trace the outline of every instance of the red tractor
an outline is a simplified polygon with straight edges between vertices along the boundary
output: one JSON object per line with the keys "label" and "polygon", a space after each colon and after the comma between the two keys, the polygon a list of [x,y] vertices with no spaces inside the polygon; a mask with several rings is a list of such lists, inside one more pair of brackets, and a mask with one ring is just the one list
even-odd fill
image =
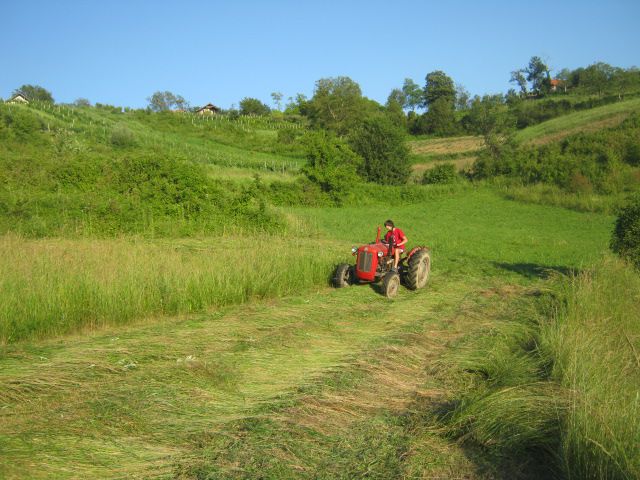
{"label": "red tractor", "polygon": [[339,264],[334,272],[333,285],[337,288],[345,287],[352,284],[361,283],[373,283],[382,280],[381,287],[382,293],[389,298],[396,295],[401,283],[411,290],[422,288],[427,284],[431,266],[430,251],[429,247],[419,246],[414,248],[405,256],[401,257],[397,272],[392,270],[395,246],[384,242],[380,238],[380,226],[378,228],[375,242],[352,249],[352,254],[357,257],[355,265],[345,264]]}

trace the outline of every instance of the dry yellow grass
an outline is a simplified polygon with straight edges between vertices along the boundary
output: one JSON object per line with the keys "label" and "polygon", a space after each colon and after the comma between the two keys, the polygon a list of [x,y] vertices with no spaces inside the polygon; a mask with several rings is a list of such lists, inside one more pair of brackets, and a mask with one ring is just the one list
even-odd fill
{"label": "dry yellow grass", "polygon": [[408,143],[411,153],[421,155],[454,154],[458,154],[468,152],[474,152],[483,147],[484,143],[482,137],[472,136],[467,136],[463,137],[454,137],[412,141]]}

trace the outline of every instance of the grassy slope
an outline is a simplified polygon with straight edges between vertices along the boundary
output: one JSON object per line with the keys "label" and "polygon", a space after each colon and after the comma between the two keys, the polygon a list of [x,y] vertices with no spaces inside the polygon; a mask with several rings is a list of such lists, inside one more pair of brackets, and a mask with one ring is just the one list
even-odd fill
{"label": "grassy slope", "polygon": [[[640,110],[640,98],[632,99],[595,108],[576,112],[561,116],[524,129],[517,132],[516,137],[517,141],[541,144],[556,141],[582,131],[593,131],[617,125],[623,121],[629,114]],[[426,169],[443,162],[454,163],[460,170],[473,163],[478,152],[484,144],[481,137],[466,136],[464,137],[434,138],[409,141],[408,145],[412,155],[414,172],[420,174]]]}
{"label": "grassy slope", "polygon": [[[621,122],[631,113],[640,110],[640,98],[632,99],[586,110],[571,113],[519,130],[516,135],[516,139],[522,142],[548,143],[582,131],[593,131],[613,126]],[[483,146],[482,137],[462,137],[434,138],[409,141],[409,147],[415,158],[414,163],[420,160],[424,162],[438,160],[458,160],[472,156]]]}
{"label": "grassy slope", "polygon": [[236,121],[223,121],[187,114],[166,114],[162,117],[131,113],[114,113],[108,110],[95,108],[60,107],[43,105],[28,107],[19,105],[8,108],[27,110],[40,116],[49,129],[63,129],[73,133],[80,142],[89,148],[97,144],[109,145],[112,133],[116,127],[125,127],[134,133],[136,145],[132,149],[144,151],[151,149],[173,157],[178,156],[210,166],[212,173],[224,176],[224,169],[231,169],[234,177],[249,178],[257,172],[265,173],[276,172],[282,174],[299,169],[300,161],[299,155],[285,155],[268,151],[279,124],[295,130],[295,125],[285,122],[265,123],[255,119],[240,119]]}
{"label": "grassy slope", "polygon": [[[0,475],[9,478],[172,476],[188,478],[253,478],[264,471],[267,478],[321,478],[468,477],[497,476],[496,467],[434,433],[421,416],[427,406],[438,402],[451,383],[436,367],[444,346],[463,333],[490,326],[515,313],[511,298],[535,286],[550,271],[563,271],[591,264],[607,246],[612,217],[505,201],[484,190],[387,211],[376,208],[294,210],[291,214],[323,233],[319,244],[336,251],[337,245],[367,241],[373,236],[372,226],[390,216],[409,233],[411,243],[426,243],[434,248],[434,274],[428,292],[405,292],[391,304],[367,287],[332,292],[319,285],[315,293],[173,319],[155,319],[151,324],[98,330],[88,337],[76,337],[3,347],[0,357]],[[225,172],[236,158],[243,163],[236,169],[248,177],[264,160],[246,162],[247,154],[195,140],[180,145],[181,136],[169,137],[132,122],[126,124],[146,141],[175,152],[219,151],[226,159],[215,166]],[[151,272],[160,265],[153,261],[144,266]]]}
{"label": "grassy slope", "polygon": [[592,131],[616,125],[622,122],[629,114],[640,110],[640,98],[633,99],[582,111],[572,113],[523,129],[517,133],[516,139],[522,142],[544,143],[559,140],[569,135],[583,131]]}
{"label": "grassy slope", "polygon": [[435,370],[425,377],[425,367],[433,368],[444,344],[461,334],[500,320],[512,294],[537,283],[548,269],[564,271],[593,261],[606,246],[612,218],[505,201],[487,190],[435,199],[427,204],[402,207],[386,213],[374,208],[296,210],[294,214],[313,222],[324,237],[348,246],[372,239],[372,227],[391,215],[408,234],[411,242],[433,246],[434,272],[429,289],[415,293],[404,290],[395,302],[389,302],[366,286],[334,292],[319,285],[317,293],[139,326],[101,331],[89,336],[4,347],[0,361],[1,405],[0,439],[3,453],[0,470],[5,478],[78,477],[169,476],[223,478],[251,478],[264,471],[267,478],[313,478],[319,471],[322,478],[356,478],[365,475],[384,479],[403,475],[478,476],[478,470],[495,468],[435,435],[418,413],[424,409],[415,402],[436,402],[448,386]]}

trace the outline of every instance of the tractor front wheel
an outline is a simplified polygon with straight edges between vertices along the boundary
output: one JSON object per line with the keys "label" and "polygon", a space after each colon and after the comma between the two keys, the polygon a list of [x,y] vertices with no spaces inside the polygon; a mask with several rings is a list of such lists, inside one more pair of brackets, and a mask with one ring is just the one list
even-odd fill
{"label": "tractor front wheel", "polygon": [[430,255],[428,250],[424,249],[416,252],[409,260],[408,268],[405,279],[406,286],[411,290],[422,288],[426,285],[429,277],[431,264]]}
{"label": "tractor front wheel", "polygon": [[400,284],[400,276],[395,272],[388,272],[384,277],[382,283],[382,291],[385,296],[389,298],[393,298],[397,295]]}
{"label": "tractor front wheel", "polygon": [[353,273],[352,266],[348,264],[339,264],[336,269],[332,281],[334,287],[339,288],[350,286],[353,281]]}

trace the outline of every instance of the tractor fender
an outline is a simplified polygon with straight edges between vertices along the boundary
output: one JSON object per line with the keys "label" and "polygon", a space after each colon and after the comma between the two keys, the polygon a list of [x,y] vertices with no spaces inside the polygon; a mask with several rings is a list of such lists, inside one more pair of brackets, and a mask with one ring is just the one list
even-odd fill
{"label": "tractor fender", "polygon": [[432,250],[428,247],[424,246],[416,246],[409,252],[406,258],[407,263],[413,255],[417,252],[421,250],[425,250],[428,251]]}

